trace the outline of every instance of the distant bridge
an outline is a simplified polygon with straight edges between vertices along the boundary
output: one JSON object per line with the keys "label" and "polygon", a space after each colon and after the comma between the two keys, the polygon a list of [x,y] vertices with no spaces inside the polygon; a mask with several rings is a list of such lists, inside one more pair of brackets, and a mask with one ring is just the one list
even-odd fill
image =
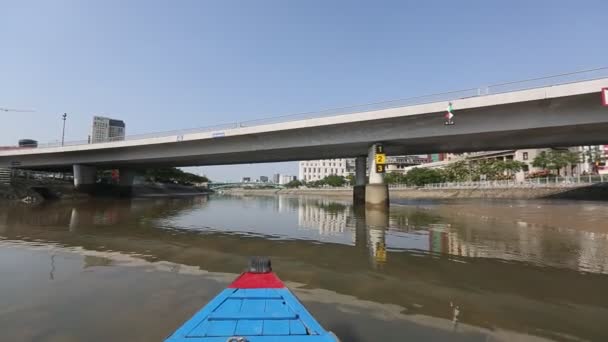
{"label": "distant bridge", "polygon": [[237,188],[258,188],[256,189],[267,188],[280,189],[285,187],[282,185],[272,183],[238,182],[229,183],[231,182],[222,183],[218,183],[214,182],[208,184],[209,189],[218,190],[222,189]]}

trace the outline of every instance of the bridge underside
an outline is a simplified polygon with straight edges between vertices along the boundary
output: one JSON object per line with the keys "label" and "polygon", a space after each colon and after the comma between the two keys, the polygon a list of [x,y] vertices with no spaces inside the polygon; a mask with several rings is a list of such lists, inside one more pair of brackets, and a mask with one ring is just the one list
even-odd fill
{"label": "bridge underside", "polygon": [[601,106],[596,94],[581,95],[462,110],[455,109],[455,126],[445,126],[442,112],[377,120],[373,120],[233,136],[166,143],[66,152],[45,153],[43,148],[36,154],[0,157],[0,167],[15,165],[24,168],[42,170],[71,170],[74,164],[90,165],[102,168],[140,168],[172,166],[220,165],[353,157],[367,155],[371,143],[383,142],[389,155],[415,154],[441,152],[464,152],[524,148],[608,144],[608,109]]}

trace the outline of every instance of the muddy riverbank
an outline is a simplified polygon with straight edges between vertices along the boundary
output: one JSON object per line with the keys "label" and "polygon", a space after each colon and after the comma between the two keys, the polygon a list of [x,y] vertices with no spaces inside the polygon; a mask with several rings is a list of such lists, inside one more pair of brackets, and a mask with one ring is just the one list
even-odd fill
{"label": "muddy riverbank", "polygon": [[21,181],[15,181],[11,184],[4,184],[0,185],[0,202],[13,202],[38,203],[55,200],[76,200],[87,199],[91,197],[167,197],[201,195],[209,193],[208,189],[174,184],[165,184],[155,183],[135,185],[127,192],[117,186],[98,184],[87,193],[78,192],[74,188],[71,182],[63,182],[59,181],[45,182],[19,180]]}

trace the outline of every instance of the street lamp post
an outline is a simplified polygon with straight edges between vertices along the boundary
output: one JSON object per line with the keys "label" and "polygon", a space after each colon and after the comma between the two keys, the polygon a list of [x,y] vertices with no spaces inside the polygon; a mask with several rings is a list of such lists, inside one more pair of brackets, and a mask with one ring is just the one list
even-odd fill
{"label": "street lamp post", "polygon": [[66,123],[67,113],[64,113],[62,116],[63,124],[62,135],[62,139],[61,146],[64,146],[65,131],[65,127]]}

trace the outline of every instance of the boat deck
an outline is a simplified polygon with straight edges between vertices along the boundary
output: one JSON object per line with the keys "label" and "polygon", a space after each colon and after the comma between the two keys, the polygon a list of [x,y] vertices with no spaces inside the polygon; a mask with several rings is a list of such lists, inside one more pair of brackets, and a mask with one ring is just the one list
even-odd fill
{"label": "boat deck", "polygon": [[273,273],[261,274],[244,273],[230,287],[224,290],[165,341],[168,342],[204,342],[253,342],[282,341],[291,342],[336,341],[333,335],[324,330],[320,325],[291,292],[282,283]]}

